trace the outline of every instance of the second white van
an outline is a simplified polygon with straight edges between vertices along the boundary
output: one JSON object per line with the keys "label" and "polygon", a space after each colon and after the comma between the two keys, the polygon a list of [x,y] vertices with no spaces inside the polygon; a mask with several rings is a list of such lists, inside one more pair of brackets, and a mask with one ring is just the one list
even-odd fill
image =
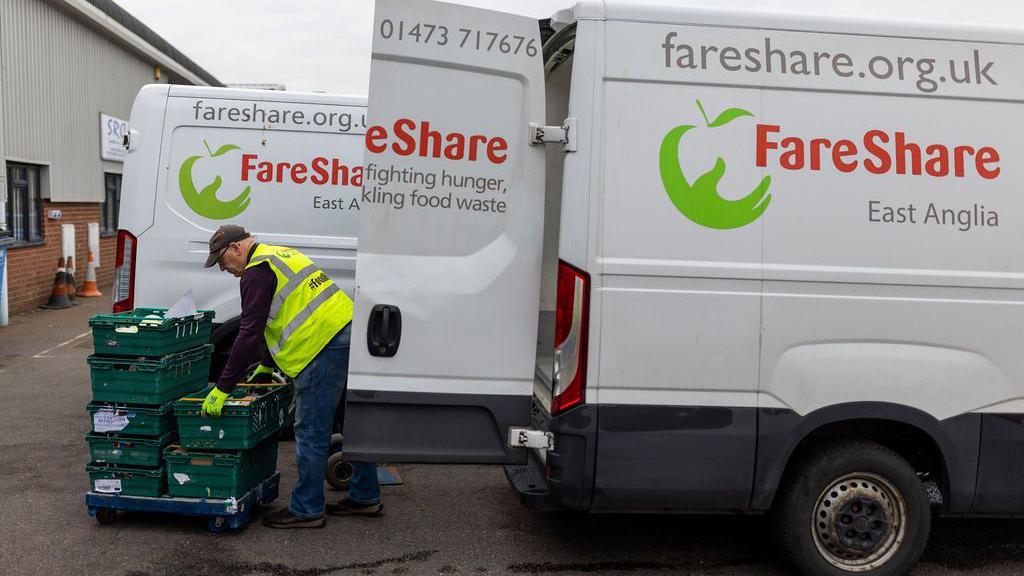
{"label": "second white van", "polygon": [[132,108],[119,214],[114,301],[114,312],[142,306],[166,307],[191,290],[197,308],[216,312],[212,342],[215,346],[210,378],[218,376],[239,328],[240,301],[237,279],[215,269],[203,269],[211,234],[224,223],[241,224],[262,242],[293,247],[312,257],[348,294],[352,295],[362,175],[366,98],[322,94],[150,84],[140,91]]}

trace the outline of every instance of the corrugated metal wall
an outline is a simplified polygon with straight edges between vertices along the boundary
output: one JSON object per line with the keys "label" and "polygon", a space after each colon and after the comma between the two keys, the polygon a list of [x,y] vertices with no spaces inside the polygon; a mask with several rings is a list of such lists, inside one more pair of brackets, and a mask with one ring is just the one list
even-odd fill
{"label": "corrugated metal wall", "polygon": [[127,120],[137,91],[145,84],[154,82],[154,67],[86,26],[56,5],[43,0],[0,0],[0,63],[5,71],[0,87],[0,104],[3,108],[3,151],[8,161],[21,160],[49,165],[49,194],[52,201],[102,202],[104,197],[104,171],[121,173],[121,163],[100,160],[100,112]]}
{"label": "corrugated metal wall", "polygon": [[[6,172],[4,160],[5,156],[5,146],[4,139],[5,129],[3,99],[5,80],[4,60],[3,25],[3,17],[4,7],[0,4],[0,231],[5,230],[7,192],[6,179]],[[0,294],[0,307],[4,306],[3,296],[4,295]],[[5,235],[0,232],[0,239]]]}

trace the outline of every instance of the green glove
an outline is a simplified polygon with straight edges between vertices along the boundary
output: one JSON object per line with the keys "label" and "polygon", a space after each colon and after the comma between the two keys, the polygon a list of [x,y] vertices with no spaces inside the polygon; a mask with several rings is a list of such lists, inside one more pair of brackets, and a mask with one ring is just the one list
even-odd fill
{"label": "green glove", "polygon": [[274,372],[273,368],[260,364],[248,378],[247,382],[252,383],[268,383],[273,381],[273,376]]}
{"label": "green glove", "polygon": [[215,385],[205,399],[201,408],[201,414],[204,416],[220,417],[224,403],[230,396],[230,394],[220,391]]}

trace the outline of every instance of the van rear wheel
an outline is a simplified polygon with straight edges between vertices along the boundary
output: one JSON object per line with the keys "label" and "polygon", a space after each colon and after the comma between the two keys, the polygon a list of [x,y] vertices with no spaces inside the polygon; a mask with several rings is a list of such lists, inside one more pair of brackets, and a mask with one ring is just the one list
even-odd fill
{"label": "van rear wheel", "polygon": [[773,511],[774,530],[781,553],[802,575],[838,575],[901,576],[909,572],[924,551],[930,530],[930,511],[927,493],[912,467],[899,455],[880,444],[864,441],[851,441],[824,446],[805,456],[787,476],[782,485]]}

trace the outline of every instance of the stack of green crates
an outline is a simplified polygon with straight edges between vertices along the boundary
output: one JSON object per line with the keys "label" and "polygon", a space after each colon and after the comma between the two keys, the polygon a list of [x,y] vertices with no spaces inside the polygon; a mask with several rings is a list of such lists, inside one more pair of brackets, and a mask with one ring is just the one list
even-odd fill
{"label": "stack of green crates", "polygon": [[178,432],[173,410],[176,399],[207,386],[212,348],[208,343],[214,313],[206,310],[184,318],[164,318],[165,309],[141,308],[129,312],[94,316],[89,322],[92,329],[95,353],[89,357],[93,399],[87,406],[93,426],[86,438],[90,448],[91,461],[87,466],[92,490],[101,493],[157,497],[167,493],[166,466],[163,455],[166,448],[177,441]]}
{"label": "stack of green crates", "polygon": [[225,403],[219,418],[202,417],[200,410],[202,403],[208,393],[208,389],[187,396],[177,401],[174,410],[178,425],[179,444],[168,447],[164,452],[167,467],[168,493],[172,496],[200,498],[238,498],[275,473],[278,448],[278,434],[284,422],[291,399],[291,386],[287,384],[239,384]]}

